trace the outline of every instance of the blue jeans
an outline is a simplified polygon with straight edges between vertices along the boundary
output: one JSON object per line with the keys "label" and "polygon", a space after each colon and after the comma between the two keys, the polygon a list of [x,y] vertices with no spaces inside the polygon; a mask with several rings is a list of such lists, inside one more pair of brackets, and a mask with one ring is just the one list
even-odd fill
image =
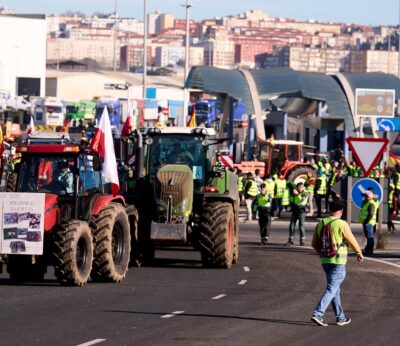
{"label": "blue jeans", "polygon": [[295,228],[297,220],[299,221],[300,240],[303,241],[305,240],[305,209],[299,209],[295,207],[292,206],[292,213],[289,226],[289,240],[293,241],[295,232]]}
{"label": "blue jeans", "polygon": [[346,274],[345,265],[340,265],[328,263],[323,263],[322,266],[325,272],[327,280],[327,286],[321,298],[314,311],[313,316],[321,317],[322,318],[324,314],[330,303],[331,303],[337,321],[341,321],[345,319],[345,317],[341,303],[340,296],[340,284],[344,281]]}
{"label": "blue jeans", "polygon": [[363,228],[364,234],[367,240],[367,242],[365,250],[371,252],[373,252],[374,248],[374,226],[370,224],[363,224]]}

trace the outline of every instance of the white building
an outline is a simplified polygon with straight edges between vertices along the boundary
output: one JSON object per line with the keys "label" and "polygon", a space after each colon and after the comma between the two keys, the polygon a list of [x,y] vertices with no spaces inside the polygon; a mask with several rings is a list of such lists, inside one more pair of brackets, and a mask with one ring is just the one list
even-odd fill
{"label": "white building", "polygon": [[20,95],[45,96],[46,50],[46,19],[44,15],[0,15],[0,35],[1,39],[0,60],[0,90]]}

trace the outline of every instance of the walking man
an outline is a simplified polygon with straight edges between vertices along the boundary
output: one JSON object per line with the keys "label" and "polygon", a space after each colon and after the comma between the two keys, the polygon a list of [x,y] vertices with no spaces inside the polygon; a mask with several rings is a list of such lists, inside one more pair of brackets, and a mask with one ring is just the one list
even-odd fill
{"label": "walking man", "polygon": [[347,262],[348,245],[355,251],[358,262],[363,262],[363,255],[359,246],[347,222],[341,219],[343,211],[343,206],[340,202],[334,201],[329,204],[330,215],[319,222],[316,227],[312,241],[312,247],[318,252],[321,250],[318,244],[320,239],[322,228],[329,223],[330,227],[331,237],[335,245],[337,252],[335,256],[329,257],[320,254],[320,260],[327,279],[327,286],[314,311],[311,320],[317,324],[325,327],[329,325],[323,319],[324,313],[331,303],[336,319],[336,325],[341,326],[351,323],[351,318],[345,315],[341,304],[340,293],[340,284],[344,281],[346,273],[345,266]]}
{"label": "walking man", "polygon": [[292,213],[289,228],[289,237],[288,242],[284,245],[290,246],[294,244],[294,238],[295,228],[297,220],[299,221],[300,242],[300,246],[305,246],[305,219],[306,207],[308,199],[308,193],[304,189],[304,182],[298,182],[295,189],[293,189],[291,199],[292,197],[291,209],[292,207]]}

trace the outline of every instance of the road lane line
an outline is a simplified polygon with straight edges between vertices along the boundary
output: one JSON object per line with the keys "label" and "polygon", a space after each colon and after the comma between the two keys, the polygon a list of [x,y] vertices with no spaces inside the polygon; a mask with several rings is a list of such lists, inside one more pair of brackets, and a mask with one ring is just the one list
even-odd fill
{"label": "road lane line", "polygon": [[210,299],[215,300],[220,299],[226,296],[226,294],[222,294],[218,295]]}
{"label": "road lane line", "polygon": [[78,346],[88,346],[96,344],[102,342],[106,341],[106,339],[93,339],[95,340],[88,341],[88,342],[77,345]]}
{"label": "road lane line", "polygon": [[173,317],[177,315],[183,314],[185,312],[183,311],[175,311],[170,314],[167,314],[160,317],[162,318],[169,318]]}
{"label": "road lane line", "polygon": [[385,264],[398,268],[400,268],[400,265],[398,264],[393,263],[378,259],[374,258],[366,257],[363,258],[366,260],[368,260],[377,262]]}
{"label": "road lane line", "polygon": [[239,285],[243,285],[248,281],[246,280],[242,280],[237,284]]}
{"label": "road lane line", "polygon": [[246,266],[243,267],[243,268],[245,272],[249,272],[250,270],[250,268]]}

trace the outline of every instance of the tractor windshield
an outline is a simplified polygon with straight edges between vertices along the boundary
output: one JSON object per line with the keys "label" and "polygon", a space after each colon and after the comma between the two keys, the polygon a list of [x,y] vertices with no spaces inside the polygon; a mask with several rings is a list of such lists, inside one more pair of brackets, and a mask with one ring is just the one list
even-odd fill
{"label": "tractor windshield", "polygon": [[54,155],[42,156],[33,156],[27,156],[22,160],[19,177],[18,191],[23,192],[35,192],[52,193],[60,195],[72,195],[75,190],[76,179],[75,178],[77,170],[76,167],[76,157],[72,156],[58,156]]}
{"label": "tractor windshield", "polygon": [[153,137],[153,142],[150,146],[149,160],[148,164],[150,165],[150,176],[154,176],[162,165],[169,164],[186,164],[193,170],[193,179],[198,180],[204,179],[205,166],[206,162],[205,153],[205,149],[202,144],[204,137],[200,135],[172,134],[174,135],[157,135]]}

